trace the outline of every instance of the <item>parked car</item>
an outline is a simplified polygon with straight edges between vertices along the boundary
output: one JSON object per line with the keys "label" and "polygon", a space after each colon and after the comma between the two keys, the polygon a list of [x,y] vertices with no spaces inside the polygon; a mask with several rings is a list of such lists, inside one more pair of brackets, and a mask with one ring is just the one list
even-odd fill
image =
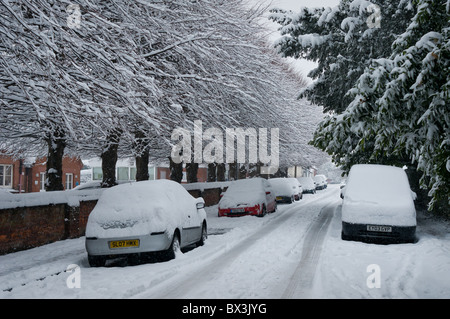
{"label": "parked car", "polygon": [[260,178],[252,178],[233,181],[221,198],[218,205],[218,217],[227,216],[236,216],[253,215],[262,217],[267,213],[276,211],[276,206],[275,196],[271,187],[267,180]]}
{"label": "parked car", "polygon": [[89,216],[86,231],[86,248],[90,266],[103,266],[108,258],[121,255],[133,258],[137,256],[149,255],[145,253],[158,252],[166,259],[175,258],[175,254],[179,249],[192,244],[202,245],[207,237],[207,224],[203,198],[194,198],[178,183],[168,180],[156,180],[124,184],[104,190],[97,204]]}
{"label": "parked car", "polygon": [[326,177],[323,175],[317,175],[313,178],[316,184],[316,189],[318,190],[322,190],[326,188],[327,188],[327,184]]}
{"label": "parked car", "polygon": [[297,180],[299,179],[293,178],[287,178],[291,183],[295,192],[294,197],[296,201],[301,200],[303,197],[303,189],[301,183]]}
{"label": "parked car", "polygon": [[295,201],[295,196],[298,195],[298,186],[293,184],[290,178],[273,178],[268,180],[274,192],[276,201],[278,203],[291,203]]}
{"label": "parked car", "polygon": [[308,193],[314,194],[316,193],[316,189],[315,184],[312,178],[310,177],[300,177],[296,179],[298,179],[302,187],[303,193],[303,194]]}
{"label": "parked car", "polygon": [[389,166],[363,164],[365,165],[354,165],[351,169],[346,183],[342,209],[342,240],[357,240],[367,242],[383,242],[388,243],[415,242],[416,214],[414,203],[414,195],[411,191],[406,173],[401,168]]}

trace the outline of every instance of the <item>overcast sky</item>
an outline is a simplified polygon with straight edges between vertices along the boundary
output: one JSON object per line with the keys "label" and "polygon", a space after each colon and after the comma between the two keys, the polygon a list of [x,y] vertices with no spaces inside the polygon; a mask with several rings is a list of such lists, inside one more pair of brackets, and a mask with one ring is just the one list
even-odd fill
{"label": "overcast sky", "polygon": [[[299,11],[301,7],[333,7],[339,4],[339,0],[272,0],[272,4],[271,7],[276,7],[297,12]],[[297,70],[305,76],[316,66],[316,63],[310,61],[302,60],[298,60],[290,59],[293,64]],[[278,24],[274,23],[270,23],[272,29],[273,28],[274,32],[270,38],[271,40],[275,40],[280,37],[280,35],[277,30]],[[249,0],[255,2],[259,2],[262,0]]]}
{"label": "overcast sky", "polygon": [[280,8],[289,9],[294,11],[298,11],[301,7],[331,7],[336,6],[339,2],[339,0],[273,0],[273,6],[280,7]]}

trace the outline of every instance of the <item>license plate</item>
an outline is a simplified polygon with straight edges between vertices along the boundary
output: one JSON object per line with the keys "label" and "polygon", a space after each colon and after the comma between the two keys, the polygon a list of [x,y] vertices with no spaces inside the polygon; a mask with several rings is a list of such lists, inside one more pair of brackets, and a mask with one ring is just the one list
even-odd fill
{"label": "license plate", "polygon": [[367,225],[367,231],[382,232],[392,232],[392,228],[391,226],[387,226],[371,225]]}
{"label": "license plate", "polygon": [[230,213],[241,213],[245,212],[245,209],[243,208],[237,208],[235,209],[230,209]]}
{"label": "license plate", "polygon": [[139,247],[139,240],[137,239],[133,239],[129,240],[124,240],[116,241],[112,241],[109,243],[109,247],[112,249],[119,248],[138,247]]}
{"label": "license plate", "polygon": [[282,200],[282,197],[281,196],[277,196],[276,199],[277,200]]}

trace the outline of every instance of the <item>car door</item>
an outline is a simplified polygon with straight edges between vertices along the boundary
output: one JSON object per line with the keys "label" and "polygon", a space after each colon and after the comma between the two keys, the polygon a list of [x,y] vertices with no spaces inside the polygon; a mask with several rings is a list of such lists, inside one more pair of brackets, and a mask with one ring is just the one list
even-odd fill
{"label": "car door", "polygon": [[192,207],[187,208],[187,222],[183,231],[186,235],[186,243],[194,243],[200,240],[202,223],[202,217],[199,211],[195,205],[202,200],[195,200],[192,205]]}

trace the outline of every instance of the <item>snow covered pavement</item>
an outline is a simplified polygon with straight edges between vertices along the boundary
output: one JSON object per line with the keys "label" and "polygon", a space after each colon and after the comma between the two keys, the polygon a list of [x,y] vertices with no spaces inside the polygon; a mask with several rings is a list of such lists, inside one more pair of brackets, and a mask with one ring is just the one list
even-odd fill
{"label": "snow covered pavement", "polygon": [[[415,244],[377,245],[340,240],[341,220],[339,187],[331,184],[327,189],[312,195],[305,195],[303,200],[290,205],[279,205],[278,212],[263,217],[217,218],[217,207],[207,208],[210,237],[204,246],[186,251],[173,261],[129,266],[122,260],[113,261],[108,267],[89,268],[83,238],[67,240],[12,254],[0,256],[0,298],[339,298],[450,298],[450,243],[449,226],[440,224],[429,218],[419,218],[417,232],[420,240]],[[80,266],[76,271],[67,268],[72,264]]]}

